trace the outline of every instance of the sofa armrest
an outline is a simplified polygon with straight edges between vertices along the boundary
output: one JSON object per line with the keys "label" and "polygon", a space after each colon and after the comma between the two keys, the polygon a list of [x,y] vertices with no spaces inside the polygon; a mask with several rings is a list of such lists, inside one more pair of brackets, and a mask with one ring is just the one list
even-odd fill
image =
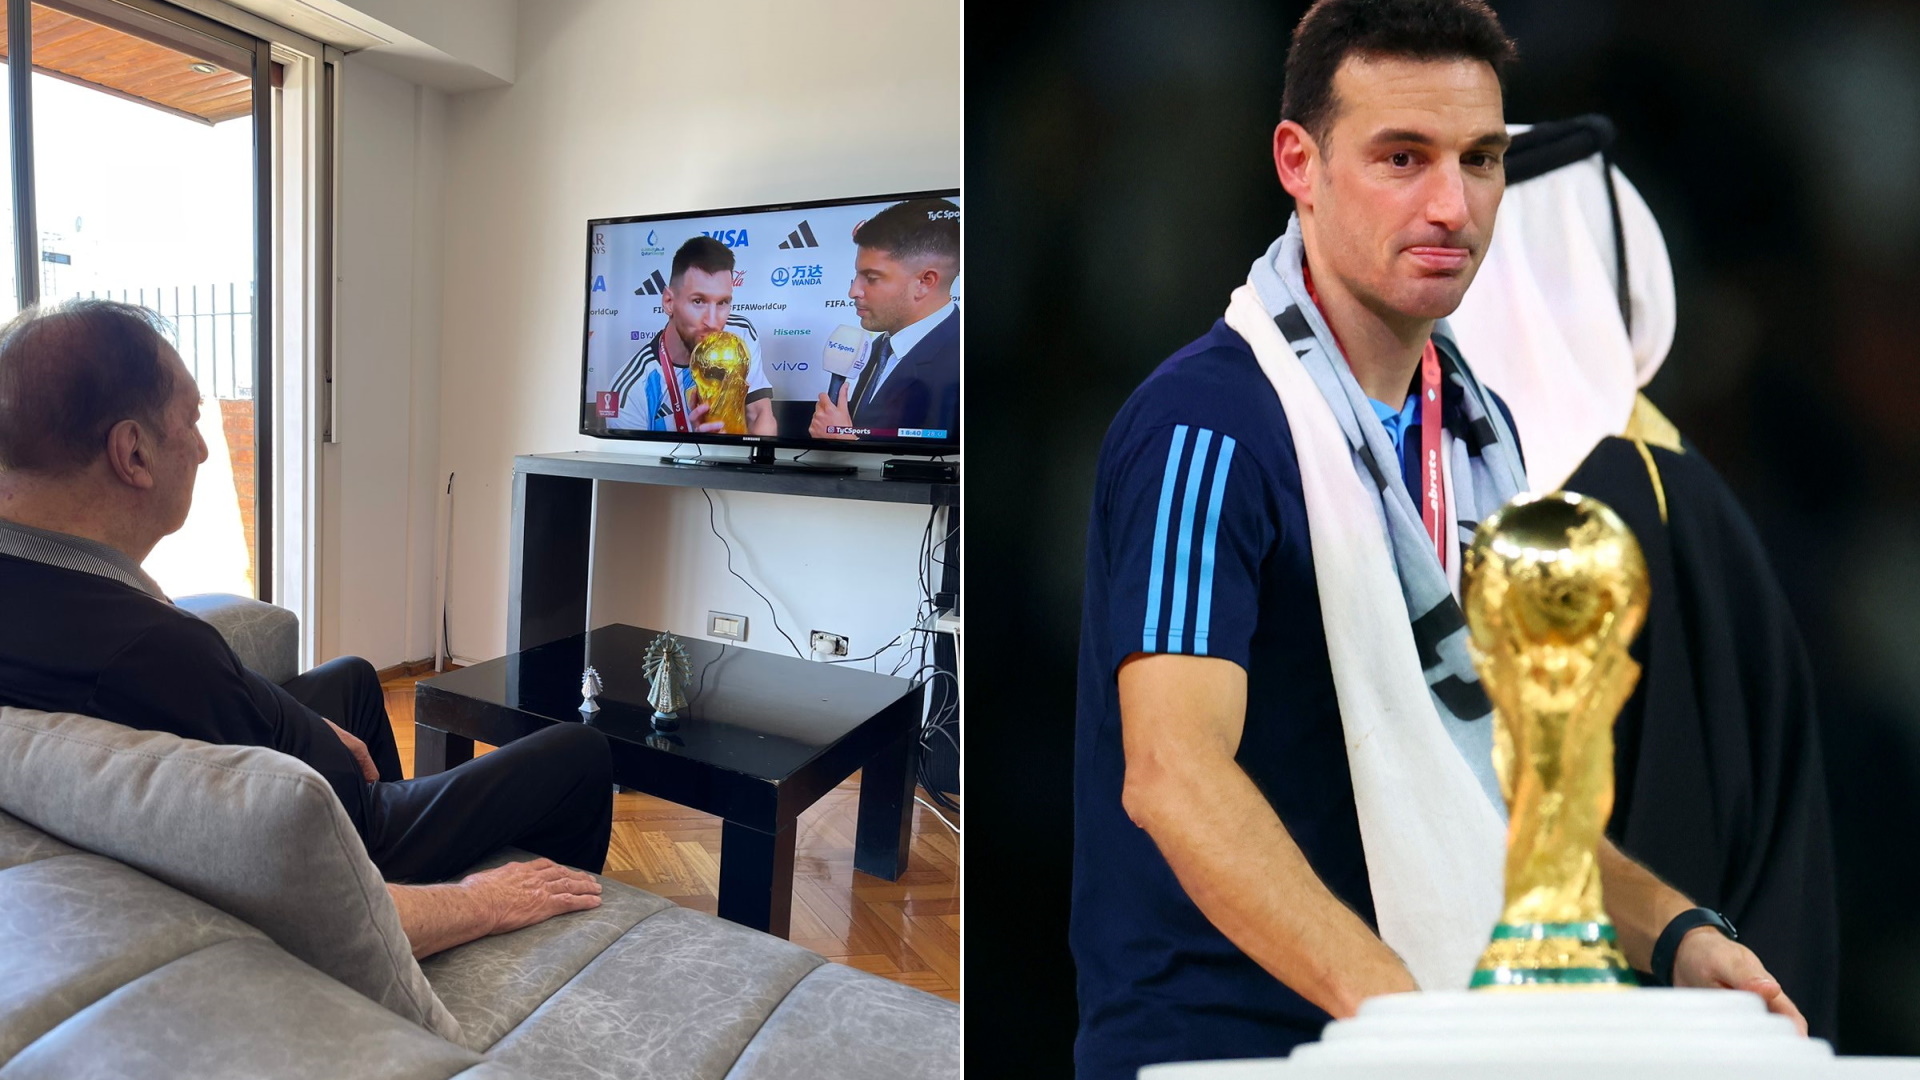
{"label": "sofa armrest", "polygon": [[276,684],[283,684],[298,674],[298,617],[290,611],[272,604],[233,594],[209,593],[176,598],[175,604],[214,626],[239,656],[244,665]]}

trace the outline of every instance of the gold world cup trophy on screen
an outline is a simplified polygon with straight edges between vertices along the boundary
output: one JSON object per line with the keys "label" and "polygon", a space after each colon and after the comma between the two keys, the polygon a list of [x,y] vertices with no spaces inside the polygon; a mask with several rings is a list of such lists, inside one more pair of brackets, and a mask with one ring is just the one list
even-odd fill
{"label": "gold world cup trophy on screen", "polygon": [[1462,594],[1472,657],[1495,711],[1494,762],[1509,813],[1504,912],[1470,982],[1473,989],[1628,989],[1636,984],[1604,909],[1597,851],[1614,803],[1613,724],[1641,675],[1627,650],[1643,625],[1649,602],[1648,576],[1641,548],[1628,526],[1605,504],[1576,493],[1519,496],[1481,523],[1462,564]]}
{"label": "gold world cup trophy on screen", "polygon": [[723,431],[730,434],[746,434],[745,400],[750,359],[746,343],[728,331],[716,331],[702,338],[691,354],[690,367],[700,401],[708,405],[707,422],[721,422],[724,426]]}

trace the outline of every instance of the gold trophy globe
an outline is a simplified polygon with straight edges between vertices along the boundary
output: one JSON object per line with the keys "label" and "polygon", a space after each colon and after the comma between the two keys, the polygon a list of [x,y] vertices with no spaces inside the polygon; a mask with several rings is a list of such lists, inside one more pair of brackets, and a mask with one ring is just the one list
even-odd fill
{"label": "gold trophy globe", "polygon": [[1648,573],[1638,541],[1617,514],[1597,499],[1557,491],[1514,498],[1480,525],[1462,563],[1462,599],[1472,659],[1495,710],[1494,763],[1509,813],[1504,912],[1471,979],[1470,988],[1530,990],[1630,988],[1637,985],[1603,905],[1597,851],[1614,802],[1612,725],[1641,675],[1627,650],[1644,624],[1649,601]]}
{"label": "gold trophy globe", "polygon": [[749,360],[747,345],[737,336],[727,331],[716,331],[702,338],[693,350],[690,360],[690,368],[700,400],[708,406],[707,422],[721,422],[724,426],[723,431],[732,434],[746,434],[745,400]]}

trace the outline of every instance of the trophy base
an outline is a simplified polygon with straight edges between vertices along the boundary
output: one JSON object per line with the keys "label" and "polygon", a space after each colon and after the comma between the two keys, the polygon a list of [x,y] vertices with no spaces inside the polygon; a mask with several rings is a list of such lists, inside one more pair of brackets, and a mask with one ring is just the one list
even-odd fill
{"label": "trophy base", "polygon": [[1481,957],[1468,987],[1472,990],[1630,989],[1638,986],[1637,980],[1616,944],[1617,938],[1612,924],[1604,922],[1498,924],[1491,943]]}
{"label": "trophy base", "polygon": [[679,724],[677,713],[667,713],[655,712],[651,719],[651,725],[655,730],[664,731],[678,730]]}

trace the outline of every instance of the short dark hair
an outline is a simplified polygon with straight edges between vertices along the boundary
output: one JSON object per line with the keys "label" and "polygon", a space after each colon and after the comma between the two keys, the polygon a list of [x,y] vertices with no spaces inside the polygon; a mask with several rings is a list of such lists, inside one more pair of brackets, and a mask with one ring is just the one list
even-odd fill
{"label": "short dark hair", "polygon": [[958,277],[960,257],[960,211],[957,205],[946,199],[914,199],[895,204],[884,209],[857,228],[854,238],[857,246],[886,252],[896,259],[935,258],[951,264],[953,277]]}
{"label": "short dark hair", "polygon": [[671,266],[670,287],[678,289],[689,266],[710,274],[733,270],[736,264],[733,252],[724,244],[710,236],[698,235],[686,241],[676,252]]}
{"label": "short dark hair", "polygon": [[1296,26],[1286,63],[1281,119],[1295,121],[1323,144],[1338,110],[1332,80],[1343,61],[1350,55],[1421,60],[1476,60],[1490,64],[1498,78],[1516,54],[1515,44],[1506,34],[1493,10],[1482,0],[1317,0]]}
{"label": "short dark hair", "polygon": [[137,419],[164,440],[166,434],[162,416],[175,390],[174,377],[166,362],[165,323],[157,313],[140,306],[107,300],[80,299],[53,306],[27,308],[0,329],[0,471],[17,470],[61,475],[86,467],[102,453],[108,431],[123,420]]}

